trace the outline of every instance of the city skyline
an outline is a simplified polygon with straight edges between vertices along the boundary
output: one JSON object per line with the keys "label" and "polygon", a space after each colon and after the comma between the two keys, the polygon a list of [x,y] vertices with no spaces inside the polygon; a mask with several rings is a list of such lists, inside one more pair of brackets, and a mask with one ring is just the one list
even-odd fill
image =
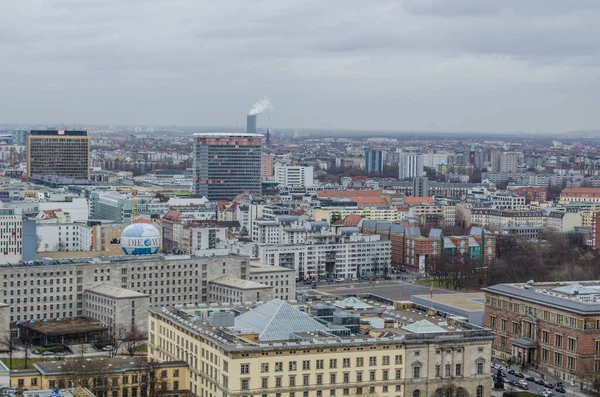
{"label": "city skyline", "polygon": [[438,131],[549,132],[596,129],[600,118],[593,110],[597,82],[596,58],[593,52],[596,26],[585,22],[595,20],[600,10],[595,3],[564,4],[559,1],[518,3],[484,4],[470,0],[454,1],[451,6],[441,0],[362,3],[229,2],[225,4],[181,2],[177,8],[164,1],[123,4],[108,1],[80,4],[68,0],[31,6],[14,1],[6,3],[1,19],[4,39],[0,46],[8,60],[0,69],[7,78],[0,120],[7,123],[80,123],[170,125],[235,125],[243,126],[246,112],[257,99],[268,96],[277,108],[270,116],[274,125],[302,128]]}

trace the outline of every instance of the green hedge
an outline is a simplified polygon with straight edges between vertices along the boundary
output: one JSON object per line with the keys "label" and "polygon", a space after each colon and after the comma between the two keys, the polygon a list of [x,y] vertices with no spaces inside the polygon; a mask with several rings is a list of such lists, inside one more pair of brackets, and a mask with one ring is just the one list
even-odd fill
{"label": "green hedge", "polygon": [[55,346],[50,346],[46,347],[38,346],[35,348],[41,353],[48,351],[54,353],[60,353],[67,352],[67,349],[62,345],[59,345]]}

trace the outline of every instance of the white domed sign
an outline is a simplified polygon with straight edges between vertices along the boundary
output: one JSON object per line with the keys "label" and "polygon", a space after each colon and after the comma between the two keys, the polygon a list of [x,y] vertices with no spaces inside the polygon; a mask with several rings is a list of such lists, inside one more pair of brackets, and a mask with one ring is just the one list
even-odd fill
{"label": "white domed sign", "polygon": [[141,255],[156,254],[161,246],[161,236],[159,230],[154,225],[146,223],[136,223],[128,226],[124,229],[121,235],[121,246],[125,254],[130,255]]}

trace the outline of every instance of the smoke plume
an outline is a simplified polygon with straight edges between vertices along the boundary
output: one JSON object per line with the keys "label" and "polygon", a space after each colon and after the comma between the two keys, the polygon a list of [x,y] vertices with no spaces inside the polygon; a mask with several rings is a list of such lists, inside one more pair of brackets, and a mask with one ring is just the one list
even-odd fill
{"label": "smoke plume", "polygon": [[255,102],[252,108],[249,112],[248,115],[255,115],[260,114],[266,111],[266,110],[270,110],[274,109],[269,99],[265,98],[256,102]]}

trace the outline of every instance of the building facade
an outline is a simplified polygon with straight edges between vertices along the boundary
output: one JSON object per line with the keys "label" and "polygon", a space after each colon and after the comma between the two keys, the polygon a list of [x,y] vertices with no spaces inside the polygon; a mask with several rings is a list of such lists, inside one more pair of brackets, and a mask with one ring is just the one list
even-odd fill
{"label": "building facade", "polygon": [[289,187],[296,186],[305,187],[313,185],[313,167],[293,166],[275,166],[275,170],[274,174],[275,180],[282,187]]}
{"label": "building facade", "polygon": [[42,130],[32,130],[30,134],[27,138],[27,176],[38,175],[48,175],[66,177],[78,179],[89,179],[90,173],[90,139],[86,131]]}
{"label": "building facade", "polygon": [[500,284],[484,288],[486,295],[484,323],[496,336],[493,346],[493,355],[505,360],[512,356],[518,363],[524,361],[531,365],[538,366],[541,370],[561,379],[579,381],[583,378],[600,371],[600,281],[585,281],[583,282],[557,282],[509,284]]}
{"label": "building facade", "polygon": [[204,196],[211,200],[231,200],[236,196],[244,191],[248,191],[253,194],[261,194],[261,163],[262,139],[263,135],[246,133],[198,133],[193,135],[195,140],[193,165],[194,171],[194,194]]}
{"label": "building facade", "polygon": [[[279,300],[273,300],[251,309],[243,305],[180,310],[168,309],[151,309],[149,339],[149,357],[158,361],[184,360],[190,364],[190,391],[199,396],[212,397],[226,397],[252,395],[269,395],[315,397],[332,397],[374,395],[385,397],[424,397],[438,395],[450,384],[462,389],[462,395],[486,397],[491,395],[490,367],[491,335],[488,330],[462,323],[460,332],[433,324],[415,311],[393,310],[400,317],[407,315],[420,318],[412,324],[392,319],[376,321],[376,308],[366,309],[363,314],[343,312],[326,303],[291,305]],[[363,315],[373,320],[351,336],[350,328],[355,329],[354,325],[342,326],[334,324],[337,318],[346,321],[360,320]],[[217,311],[230,322],[216,322],[213,312]],[[234,317],[234,311],[241,314]]]}
{"label": "building facade", "polygon": [[419,153],[409,152],[404,152],[400,151],[399,154],[399,179],[401,180],[423,176],[423,154]]}
{"label": "building facade", "polygon": [[365,150],[365,171],[368,173],[381,173],[383,170],[383,151],[381,150],[371,149],[369,148]]}

